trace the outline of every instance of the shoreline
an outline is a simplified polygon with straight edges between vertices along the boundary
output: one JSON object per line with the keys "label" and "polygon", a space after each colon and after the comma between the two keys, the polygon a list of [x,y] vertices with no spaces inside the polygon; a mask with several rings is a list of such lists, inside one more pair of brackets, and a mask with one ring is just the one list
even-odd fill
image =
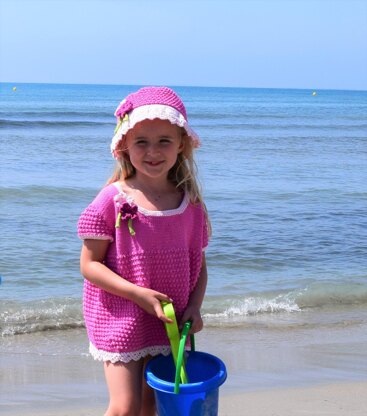
{"label": "shoreline", "polygon": [[[197,350],[208,352],[221,358],[227,366],[228,379],[220,388],[220,415],[244,415],[238,409],[251,408],[251,415],[283,415],[296,416],[295,410],[308,409],[308,401],[318,407],[330,405],[332,410],[324,415],[361,415],[358,411],[358,401],[352,391],[362,391],[364,397],[359,400],[367,400],[367,323],[357,325],[341,325],[335,328],[319,327],[300,327],[285,331],[268,327],[262,329],[258,327],[206,328],[196,336]],[[1,415],[7,416],[19,414],[26,415],[54,416],[102,415],[108,398],[101,362],[94,362],[87,352],[88,342],[84,328],[64,331],[49,331],[3,338],[0,347],[0,391]],[[342,408],[344,403],[349,413],[337,413],[335,409]],[[268,403],[275,402],[271,409],[263,407]],[[299,415],[315,413],[305,411]]]}

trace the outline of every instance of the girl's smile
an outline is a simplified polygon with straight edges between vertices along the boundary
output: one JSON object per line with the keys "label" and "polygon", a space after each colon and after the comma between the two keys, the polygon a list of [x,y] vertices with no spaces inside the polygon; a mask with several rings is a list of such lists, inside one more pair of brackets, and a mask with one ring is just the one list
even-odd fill
{"label": "girl's smile", "polygon": [[146,163],[151,166],[157,166],[165,162],[161,161],[155,162],[153,161],[147,161]]}

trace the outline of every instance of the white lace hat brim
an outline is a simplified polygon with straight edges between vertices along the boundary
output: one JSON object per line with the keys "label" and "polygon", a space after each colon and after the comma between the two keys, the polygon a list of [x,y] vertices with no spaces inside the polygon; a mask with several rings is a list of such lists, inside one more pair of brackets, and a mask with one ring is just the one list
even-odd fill
{"label": "white lace hat brim", "polygon": [[124,135],[138,123],[147,119],[151,120],[156,119],[167,120],[176,125],[185,129],[186,133],[191,139],[195,148],[200,147],[200,140],[198,136],[189,125],[181,113],[174,108],[166,105],[156,104],[152,104],[150,105],[141,106],[132,110],[123,120],[119,126],[113,137],[111,145],[111,152],[116,160],[117,158],[116,151],[118,144]]}

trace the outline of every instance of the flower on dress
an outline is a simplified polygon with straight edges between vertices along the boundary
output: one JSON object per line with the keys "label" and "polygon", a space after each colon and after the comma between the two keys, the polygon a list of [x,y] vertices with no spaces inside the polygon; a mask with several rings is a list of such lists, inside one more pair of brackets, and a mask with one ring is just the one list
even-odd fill
{"label": "flower on dress", "polygon": [[136,218],[137,217],[138,207],[134,204],[130,204],[127,202],[122,203],[122,205],[119,201],[117,204],[118,208],[118,213],[116,221],[115,228],[120,228],[120,224],[121,220],[127,220],[128,227],[129,231],[132,236],[135,236],[135,231],[133,228],[132,224],[132,220]]}

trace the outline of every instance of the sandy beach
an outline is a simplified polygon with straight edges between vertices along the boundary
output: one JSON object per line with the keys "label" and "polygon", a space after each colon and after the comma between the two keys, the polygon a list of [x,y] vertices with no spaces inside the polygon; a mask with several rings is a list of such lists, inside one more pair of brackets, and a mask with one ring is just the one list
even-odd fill
{"label": "sandy beach", "polygon": [[332,384],[300,388],[275,389],[267,391],[262,391],[246,393],[240,395],[228,396],[222,398],[219,412],[220,416],[242,416],[246,415],[259,416],[297,416],[312,415],[335,416],[339,415],[358,416],[366,415],[367,407],[367,382],[362,383],[354,383]]}
{"label": "sandy beach", "polygon": [[[246,415],[259,416],[298,416],[310,415],[314,416],[318,415],[329,416],[365,416],[367,408],[367,382],[363,383],[355,383],[333,384],[302,388],[275,389],[266,391],[250,392],[234,395],[225,395],[220,398],[219,407],[219,416],[242,416]],[[99,406],[95,408],[68,408],[51,410],[23,412],[22,415],[29,416],[47,416],[51,415],[60,416],[102,416],[104,408]]]}
{"label": "sandy beach", "polygon": [[[291,331],[253,329],[241,327],[221,329],[207,327],[197,337],[197,349],[209,352],[220,357],[226,364],[229,378],[220,389],[219,416],[249,415],[256,416],[346,415],[365,416],[367,409],[367,373],[366,330],[365,325],[343,325],[332,329],[318,327],[313,329],[300,327]],[[84,329],[66,331],[52,331],[18,336],[7,345],[7,337],[3,338],[0,350],[0,414],[4,416],[24,415],[29,416],[93,416],[102,415],[107,401],[107,392],[104,382],[101,364],[92,360],[86,352],[87,342]]]}

